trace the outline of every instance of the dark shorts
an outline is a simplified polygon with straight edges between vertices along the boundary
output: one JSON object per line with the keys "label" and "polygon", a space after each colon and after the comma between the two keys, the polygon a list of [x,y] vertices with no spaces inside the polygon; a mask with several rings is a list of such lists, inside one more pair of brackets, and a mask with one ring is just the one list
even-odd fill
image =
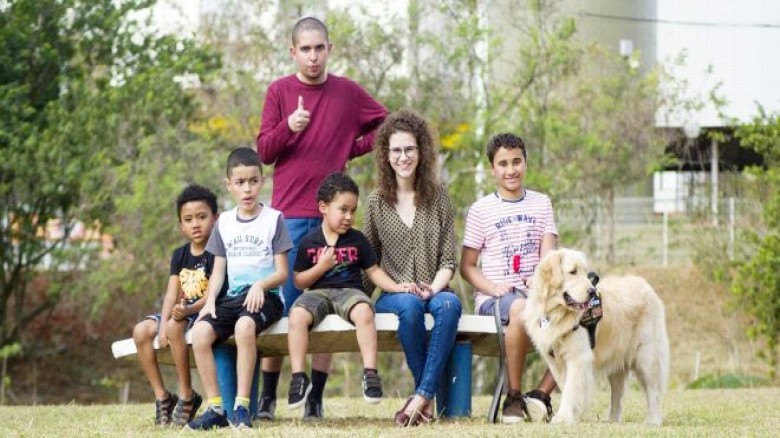
{"label": "dark shorts", "polygon": [[509,322],[509,310],[514,301],[518,299],[527,299],[525,292],[517,288],[515,293],[509,293],[498,298],[490,298],[488,301],[484,302],[478,311],[478,315],[483,315],[494,316],[496,302],[499,302],[499,308],[502,324],[507,325]]}
{"label": "dark shorts", "polygon": [[313,321],[310,329],[316,327],[328,314],[337,314],[343,319],[351,323],[349,317],[349,313],[356,304],[363,303],[368,304],[373,311],[373,304],[371,300],[362,290],[350,288],[331,288],[327,289],[311,289],[304,292],[294,303],[293,307],[301,307],[313,315]]}
{"label": "dark shorts", "polygon": [[205,315],[202,320],[210,324],[213,328],[217,336],[214,345],[221,344],[235,333],[235,325],[239,318],[247,316],[253,319],[256,325],[256,334],[258,334],[282,318],[283,308],[282,302],[278,294],[274,293],[265,292],[265,301],[260,311],[255,313],[249,312],[243,304],[245,296],[237,297],[220,302],[216,304],[216,319],[212,318],[211,315]]}
{"label": "dark shorts", "polygon": [[[155,314],[148,315],[143,318],[145,320],[152,320],[156,322],[157,326],[156,332],[159,333],[159,329],[162,317],[160,312]],[[199,314],[195,313],[186,317],[187,324],[185,328],[185,332],[191,329],[197,319],[198,315]]]}

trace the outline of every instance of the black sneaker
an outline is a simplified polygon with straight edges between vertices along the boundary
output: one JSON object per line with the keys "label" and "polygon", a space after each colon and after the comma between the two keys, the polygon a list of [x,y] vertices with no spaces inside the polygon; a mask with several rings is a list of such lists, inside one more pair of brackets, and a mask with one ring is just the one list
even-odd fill
{"label": "black sneaker", "polygon": [[155,425],[160,425],[164,426],[170,424],[172,419],[172,415],[174,411],[174,408],[179,398],[175,395],[168,393],[168,397],[163,400],[156,400],[156,406]]}
{"label": "black sneaker", "polygon": [[269,396],[264,396],[260,398],[257,415],[257,419],[263,421],[270,421],[274,420],[275,416],[276,398]]}
{"label": "black sneaker", "polygon": [[305,373],[297,373],[292,376],[288,396],[288,409],[298,409],[304,405],[312,389],[312,385],[308,377]]}
{"label": "black sneaker", "polygon": [[308,399],[306,403],[304,408],[304,412],[303,421],[323,421],[324,417],[322,402],[320,401]]}
{"label": "black sneaker", "polygon": [[518,391],[509,391],[504,402],[502,409],[502,416],[501,420],[503,423],[512,424],[524,421],[528,415],[528,411],[526,405],[523,394]]}
{"label": "black sneaker", "polygon": [[197,392],[193,391],[190,400],[183,400],[179,399],[173,412],[172,423],[178,426],[184,426],[195,418],[198,410],[202,403],[202,397]]}
{"label": "black sneaker", "polygon": [[381,402],[383,395],[381,378],[379,376],[375,371],[365,371],[363,375],[363,392],[364,398],[368,403],[375,404]]}
{"label": "black sneaker", "polygon": [[209,407],[204,414],[187,424],[187,428],[194,430],[209,430],[215,428],[221,428],[229,426],[229,422],[225,414],[219,414],[210,407]]}
{"label": "black sneaker", "polygon": [[233,420],[231,426],[236,429],[252,428],[252,424],[248,409],[244,406],[238,406],[234,411]]}
{"label": "black sneaker", "polygon": [[549,395],[537,389],[535,389],[525,394],[524,397],[531,422],[550,422],[553,415],[553,410],[551,404],[551,399]]}

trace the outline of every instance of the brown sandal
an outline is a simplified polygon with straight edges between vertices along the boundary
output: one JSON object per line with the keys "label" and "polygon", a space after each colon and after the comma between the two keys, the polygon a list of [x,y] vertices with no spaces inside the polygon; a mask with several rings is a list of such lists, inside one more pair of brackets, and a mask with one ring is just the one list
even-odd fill
{"label": "brown sandal", "polygon": [[395,413],[394,421],[397,427],[407,427],[410,423],[410,416],[405,412],[407,408],[415,396],[409,396],[406,401],[400,410]]}

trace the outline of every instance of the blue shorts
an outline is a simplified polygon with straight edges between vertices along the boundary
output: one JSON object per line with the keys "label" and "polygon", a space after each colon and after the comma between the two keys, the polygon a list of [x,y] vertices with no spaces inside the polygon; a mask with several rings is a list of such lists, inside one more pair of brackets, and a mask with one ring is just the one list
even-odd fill
{"label": "blue shorts", "polygon": [[295,287],[293,280],[293,269],[297,257],[299,242],[308,234],[322,225],[322,218],[285,218],[285,223],[293,245],[292,249],[288,253],[288,278],[282,287],[281,296],[284,306],[283,316],[288,316],[290,310],[297,299],[303,292]]}
{"label": "blue shorts", "polygon": [[[145,320],[152,320],[156,322],[157,326],[156,332],[159,333],[159,329],[161,321],[161,313],[154,314],[148,315],[143,318]],[[187,324],[185,328],[185,332],[191,329],[198,317],[198,313],[190,315],[185,318],[187,320]]]}

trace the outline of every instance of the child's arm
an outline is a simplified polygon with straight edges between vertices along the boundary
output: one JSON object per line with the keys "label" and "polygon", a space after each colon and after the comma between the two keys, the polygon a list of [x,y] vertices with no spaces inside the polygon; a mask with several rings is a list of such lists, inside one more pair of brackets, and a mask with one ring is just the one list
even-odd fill
{"label": "child's arm", "polygon": [[215,319],[217,318],[215,301],[224,283],[226,270],[226,257],[214,256],[214,262],[205,297],[205,302],[200,310],[198,319],[202,319],[206,315],[210,315]]}
{"label": "child's arm", "polygon": [[286,280],[288,276],[288,264],[287,251],[274,255],[274,263],[275,269],[273,273],[261,280],[256,281],[251,287],[244,302],[244,304],[249,312],[255,313],[260,311],[264,303],[264,298],[265,290],[271,289],[282,285]]}
{"label": "child's arm", "polygon": [[463,245],[461,257],[461,276],[477,290],[489,295],[498,297],[506,294],[512,291],[513,286],[510,284],[497,284],[489,280],[482,272],[477,265],[480,253],[480,251]]}
{"label": "child's arm", "polygon": [[378,287],[387,292],[413,293],[417,293],[420,291],[415,283],[403,283],[401,284],[397,283],[391,278],[387,274],[380,266],[376,264],[364,270],[365,275]]}
{"label": "child's arm", "polygon": [[329,246],[321,254],[315,265],[308,269],[300,272],[294,271],[293,274],[293,281],[296,287],[301,290],[307,289],[317,282],[326,272],[335,267],[338,262],[334,247]]}
{"label": "child's arm", "polygon": [[191,315],[199,313],[206,301],[205,295],[189,305],[188,305],[185,299],[181,299],[179,304],[175,305],[173,309],[172,316],[175,320],[180,321],[186,318]]}
{"label": "child's arm", "polygon": [[544,233],[540,247],[540,259],[544,257],[550,250],[555,250],[558,246],[558,236],[554,234],[550,233]]}
{"label": "child's arm", "polygon": [[167,332],[166,326],[168,321],[171,317],[173,309],[176,303],[177,298],[180,292],[180,280],[178,275],[170,275],[161,310],[161,319],[158,334],[159,347],[164,348],[168,345]]}

